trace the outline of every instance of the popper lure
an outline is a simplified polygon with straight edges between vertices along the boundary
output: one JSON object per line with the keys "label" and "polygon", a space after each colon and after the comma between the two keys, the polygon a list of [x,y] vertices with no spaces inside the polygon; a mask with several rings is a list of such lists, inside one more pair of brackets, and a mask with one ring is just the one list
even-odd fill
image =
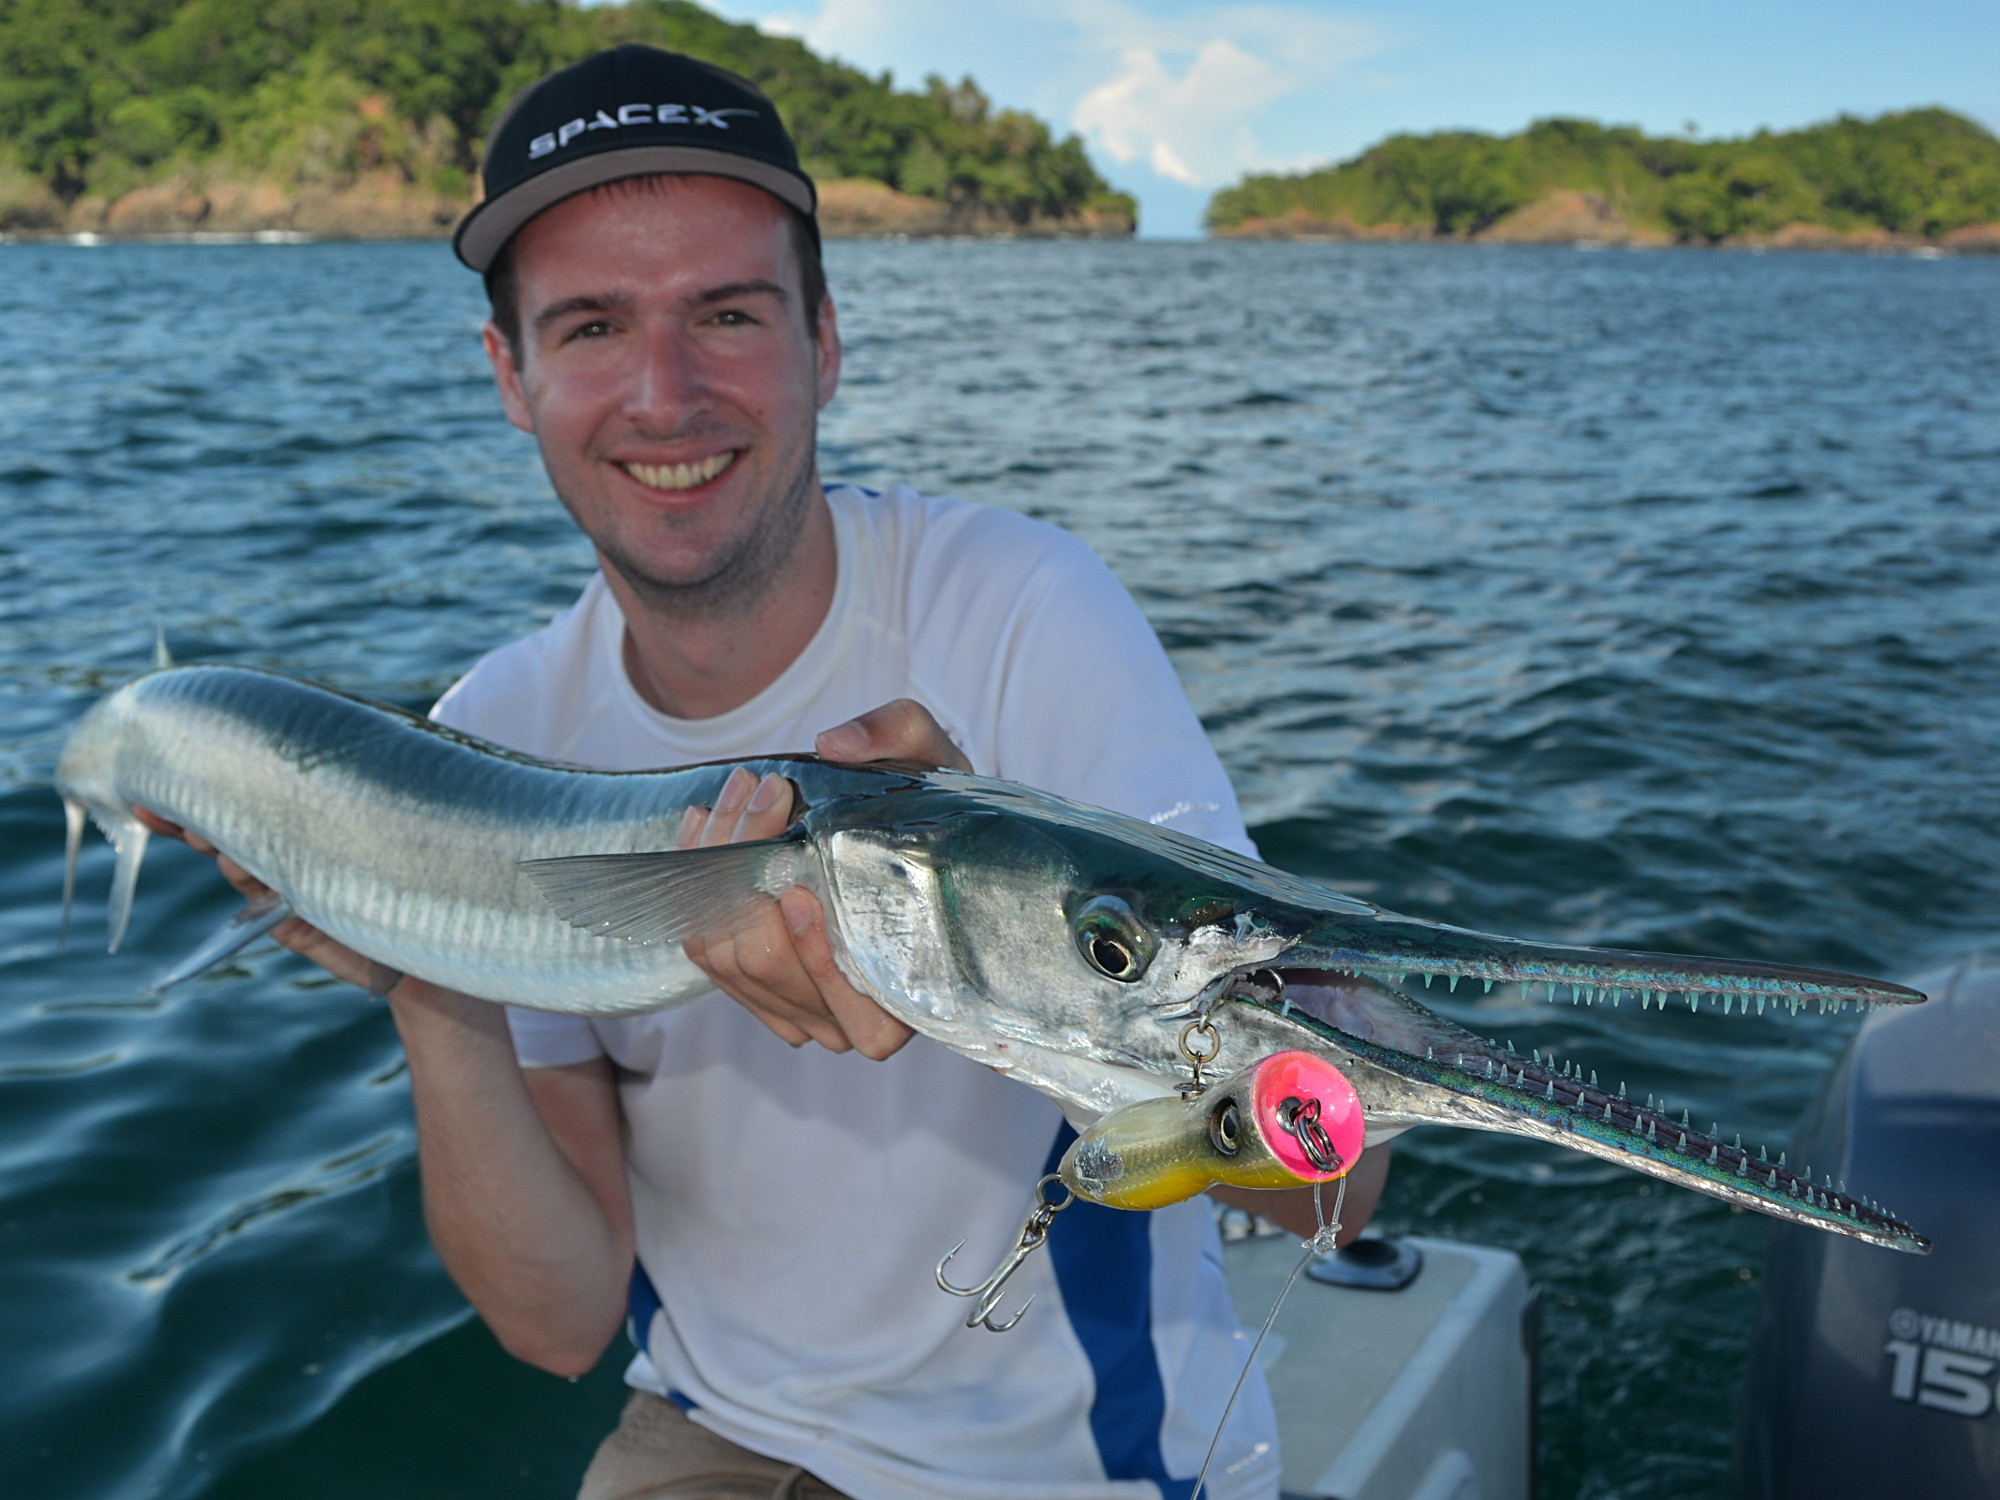
{"label": "popper lure", "polygon": [[[1203,1068],[1216,1049],[1214,1028],[1199,1019],[1182,1029],[1181,1048],[1193,1071],[1177,1097],[1141,1100],[1106,1113],[1071,1144],[1054,1173],[1042,1179],[1015,1244],[987,1279],[969,1288],[954,1285],[946,1273],[964,1242],[949,1250],[936,1268],[937,1286],[953,1296],[976,1299],[965,1326],[1004,1333],[1018,1324],[1033,1298],[1002,1322],[993,1321],[1005,1286],[1035,1250],[1045,1243],[1055,1218],[1077,1198],[1128,1211],[1167,1207],[1219,1185],[1268,1190],[1325,1184],[1346,1176],[1362,1153],[1365,1127],[1357,1093],[1340,1071],[1321,1058],[1296,1050],[1265,1057],[1211,1088],[1203,1082]],[[1333,1247],[1332,1232],[1322,1225],[1323,1248]],[[1210,1039],[1198,1050],[1189,1039],[1198,1035]]]}
{"label": "popper lure", "polygon": [[[292,912],[387,967],[493,1000],[585,1015],[627,1014],[688,1002],[711,988],[680,943],[721,930],[796,882],[818,893],[846,977],[919,1032],[1048,1094],[1086,1121],[1153,1100],[1176,1106],[1189,1069],[1181,1034],[1199,1020],[1216,1039],[1203,1065],[1225,1079],[1286,1053],[1308,1053],[1350,1079],[1373,1142],[1416,1124],[1449,1124],[1549,1140],[1768,1214],[1907,1252],[1929,1249],[1917,1231],[1865,1198],[1626,1096],[1550,1059],[1524,1058],[1429,1010],[1402,987],[1410,980],[1512,984],[1576,998],[1736,1009],[1921,1002],[1922,994],[1880,981],[1813,969],[1533,943],[1401,916],[1179,834],[1008,783],[950,772],[831,765],[806,756],[743,761],[752,772],[781,771],[795,787],[795,821],[779,839],[700,850],[673,848],[686,809],[714,803],[731,765],[636,773],[593,772],[523,757],[396,710],[271,673],[223,666],[155,670],[107,696],[77,725],[58,766],[73,867],[87,811],[118,848],[110,911],[113,946],[124,930],[147,838],[134,805],[198,831],[279,894],[275,907],[241,915],[165,980],[217,963]],[[1103,1140],[1138,1141],[1150,1114],[1105,1123]],[[1155,1184],[1186,1181],[1182,1165],[1139,1173]],[[1282,1127],[1259,1138],[1282,1158]]]}
{"label": "popper lure", "polygon": [[1294,1050],[1261,1058],[1218,1084],[1185,1097],[1146,1099],[1104,1115],[1072,1143],[1057,1169],[1063,1185],[1075,1195],[1107,1206],[1138,1210],[1166,1207],[1218,1185],[1270,1190],[1330,1182],[1346,1174],[1360,1157],[1365,1130],[1358,1094],[1336,1067],[1311,1053]]}

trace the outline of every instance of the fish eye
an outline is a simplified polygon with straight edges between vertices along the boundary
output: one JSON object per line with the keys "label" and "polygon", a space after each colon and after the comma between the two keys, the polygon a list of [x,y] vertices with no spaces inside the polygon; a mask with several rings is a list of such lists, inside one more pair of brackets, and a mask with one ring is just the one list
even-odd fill
{"label": "fish eye", "polygon": [[1079,911],[1074,928],[1079,951],[1091,966],[1107,977],[1126,984],[1140,979],[1151,961],[1154,942],[1127,903],[1117,897],[1101,896],[1090,901]]}

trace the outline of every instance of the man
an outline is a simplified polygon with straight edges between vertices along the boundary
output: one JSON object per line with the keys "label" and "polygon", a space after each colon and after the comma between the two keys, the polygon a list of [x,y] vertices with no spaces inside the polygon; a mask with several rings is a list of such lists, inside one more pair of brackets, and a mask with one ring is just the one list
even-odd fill
{"label": "man", "polygon": [[[1109,1497],[1188,1494],[1247,1349],[1228,1309],[1209,1211],[1199,1200],[1148,1216],[1075,1205],[1014,1283],[1039,1304],[1006,1338],[963,1327],[963,1308],[931,1285],[936,1259],[955,1242],[996,1260],[1015,1235],[1030,1192],[1071,1136],[1053,1103],[910,1033],[840,976],[815,899],[792,890],[753,924],[689,950],[726,994],[665,1014],[600,1022],[515,1012],[389,973],[298,923],[279,936],[338,975],[387,994],[410,1058],[427,1221],[444,1264],[515,1355],[560,1374],[589,1370],[629,1311],[635,1396],[585,1479],[586,1496]],[[813,190],[769,101],[735,76],[648,47],[619,47],[534,84],[497,121],[485,165],[487,196],[456,237],[461,259],[486,274],[494,306],[484,337],[508,419],[535,436],[557,493],[597,550],[602,572],[548,629],[488,656],[436,706],[439,720],[530,753],[610,768],[639,768],[811,747],[836,760],[907,759],[1007,776],[1249,850],[1228,784],[1143,617],[1082,544],[1010,512],[819,483],[815,417],[837,389],[842,347],[820,270]],[[1275,1428],[1266,1394],[1253,1380],[1227,1426],[1209,1484],[1219,1500],[1276,1494]],[[684,846],[768,837],[789,818],[790,787],[741,775],[681,831]]]}

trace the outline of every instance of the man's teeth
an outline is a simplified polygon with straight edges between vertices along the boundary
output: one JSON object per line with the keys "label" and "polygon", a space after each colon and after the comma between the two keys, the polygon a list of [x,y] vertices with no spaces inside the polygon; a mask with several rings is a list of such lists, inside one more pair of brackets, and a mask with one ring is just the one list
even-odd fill
{"label": "man's teeth", "polygon": [[674,491],[690,489],[710,481],[722,472],[734,461],[734,450],[726,450],[694,463],[662,465],[628,462],[621,465],[630,475],[652,488]]}

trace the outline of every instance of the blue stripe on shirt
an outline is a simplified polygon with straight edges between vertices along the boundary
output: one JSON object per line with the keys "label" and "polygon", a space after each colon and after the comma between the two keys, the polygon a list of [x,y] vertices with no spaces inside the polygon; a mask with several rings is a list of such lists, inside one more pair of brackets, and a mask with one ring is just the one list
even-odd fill
{"label": "blue stripe on shirt", "polygon": [[[1047,1245],[1069,1319],[1093,1370],[1095,1390],[1090,1415],[1091,1428],[1107,1478],[1114,1480],[1152,1480],[1166,1500],[1188,1500],[1195,1481],[1167,1475],[1160,1441],[1165,1415],[1164,1384],[1151,1334],[1152,1215],[1079,1201],[1069,1206],[1052,1225]],[[1060,1128],[1043,1170],[1053,1174],[1077,1133],[1065,1122]]]}
{"label": "blue stripe on shirt", "polygon": [[649,1354],[648,1341],[653,1318],[663,1307],[662,1301],[644,1268],[635,1258],[628,1290],[628,1308],[627,1329],[628,1337],[641,1353]]}
{"label": "blue stripe on shirt", "polygon": [[[651,1359],[647,1341],[654,1316],[663,1309],[663,1303],[643,1266],[635,1259],[628,1291],[627,1334],[641,1352]],[[698,1405],[693,1399],[676,1390],[668,1389],[665,1398],[684,1413],[697,1409]]]}

